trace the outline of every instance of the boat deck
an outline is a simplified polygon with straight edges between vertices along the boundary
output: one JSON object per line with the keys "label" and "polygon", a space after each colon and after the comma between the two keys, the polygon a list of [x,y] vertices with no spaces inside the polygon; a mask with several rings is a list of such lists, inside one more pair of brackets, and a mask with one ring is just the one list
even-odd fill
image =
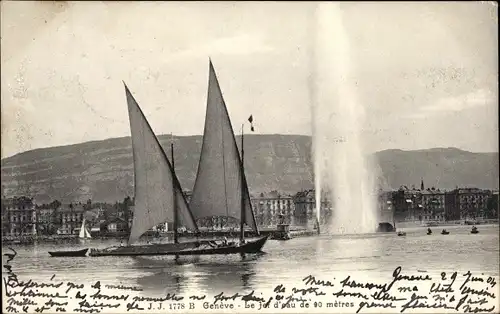
{"label": "boat deck", "polygon": [[221,254],[246,253],[258,253],[267,240],[268,236],[266,236],[253,240],[246,240],[246,243],[241,245],[236,242],[228,245],[221,245],[217,244],[212,240],[204,240],[188,242],[174,243],[127,246],[118,246],[102,249],[91,249],[89,255],[93,257],[102,256],[130,256],[153,255],[198,255]]}

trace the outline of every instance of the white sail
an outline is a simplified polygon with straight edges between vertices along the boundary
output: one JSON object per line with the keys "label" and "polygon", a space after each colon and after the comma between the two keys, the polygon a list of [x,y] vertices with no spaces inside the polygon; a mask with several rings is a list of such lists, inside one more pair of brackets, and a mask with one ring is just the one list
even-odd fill
{"label": "white sail", "polygon": [[85,238],[85,217],[82,222],[82,223],[79,234],[79,238],[83,238],[81,239]]}
{"label": "white sail", "polygon": [[212,216],[228,216],[240,220],[242,207],[241,202],[242,192],[244,197],[244,208],[245,214],[243,222],[257,232],[258,230],[252,209],[246,180],[242,168],[240,156],[231,123],[223,97],[212,63],[210,61],[209,70],[209,79],[206,114],[203,141],[197,175],[190,204],[192,212],[196,219]]}
{"label": "white sail", "polygon": [[168,221],[172,222],[174,218],[174,202],[176,202],[179,220],[178,225],[197,231],[196,223],[188,207],[177,178],[174,173],[164,151],[141,110],[133,96],[125,84],[132,139],[134,170],[135,206],[129,242],[131,244],[138,240],[140,236],[153,227],[157,225]]}
{"label": "white sail", "polygon": [[92,238],[90,233],[86,227],[85,227],[84,231],[85,229],[85,237],[89,239],[91,239]]}

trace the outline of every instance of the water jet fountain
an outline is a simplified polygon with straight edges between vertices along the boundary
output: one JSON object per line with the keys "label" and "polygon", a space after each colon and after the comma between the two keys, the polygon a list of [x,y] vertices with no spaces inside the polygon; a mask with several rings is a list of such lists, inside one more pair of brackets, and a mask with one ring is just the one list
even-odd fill
{"label": "water jet fountain", "polygon": [[315,174],[316,214],[318,222],[320,221],[321,199],[322,189],[328,192],[333,206],[333,214],[328,228],[331,233],[368,233],[376,231],[377,223],[375,189],[375,178],[369,166],[361,135],[364,118],[364,108],[356,99],[356,79],[350,59],[349,42],[342,20],[341,3],[322,2],[317,5],[313,20],[311,59],[311,76],[309,82],[312,104],[313,144],[313,153]]}

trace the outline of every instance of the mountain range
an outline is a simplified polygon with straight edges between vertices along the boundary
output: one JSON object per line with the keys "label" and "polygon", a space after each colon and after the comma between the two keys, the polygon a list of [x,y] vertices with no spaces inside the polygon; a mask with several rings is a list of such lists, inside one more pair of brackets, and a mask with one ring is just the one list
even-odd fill
{"label": "mountain range", "polygon": [[[65,146],[37,149],[21,153],[1,160],[2,195],[6,197],[26,195],[34,197],[37,203],[45,203],[57,199],[63,202],[88,201],[111,202],[120,201],[128,195],[133,196],[134,176],[130,136]],[[475,187],[487,189],[498,189],[498,153],[475,153],[453,148],[434,148],[432,149],[407,151],[391,149],[374,153],[371,157],[376,161],[379,184],[382,189],[397,189],[402,185],[419,187],[422,178],[427,188],[432,186],[442,189],[452,189],[456,187]],[[311,147],[311,137],[298,135],[246,135],[245,140],[245,169],[251,194],[276,190],[284,194],[293,194],[299,191],[313,188],[313,171]],[[175,150],[175,170],[184,189],[192,189],[196,176],[202,140],[202,136],[184,136],[173,138]],[[170,156],[170,135],[163,135],[158,137],[168,156]]]}

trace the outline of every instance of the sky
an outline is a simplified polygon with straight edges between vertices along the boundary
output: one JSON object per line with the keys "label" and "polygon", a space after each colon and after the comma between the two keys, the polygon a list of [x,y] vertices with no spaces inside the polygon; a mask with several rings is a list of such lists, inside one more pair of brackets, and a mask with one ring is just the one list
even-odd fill
{"label": "sky", "polygon": [[[253,114],[256,134],[312,134],[310,91],[312,38],[317,35],[313,26],[315,2],[54,2],[9,2],[1,1],[1,158],[27,150],[130,135],[123,81],[127,84],[157,134],[200,135],[203,131],[207,91],[209,57],[213,61],[234,128]],[[497,4],[486,2],[346,2],[340,4],[343,24],[351,55],[349,66],[356,82],[356,100],[365,108],[362,135],[372,151],[387,149],[422,149],[436,147],[454,147],[477,152],[498,152],[498,55]],[[327,57],[315,63],[330,62]]]}

